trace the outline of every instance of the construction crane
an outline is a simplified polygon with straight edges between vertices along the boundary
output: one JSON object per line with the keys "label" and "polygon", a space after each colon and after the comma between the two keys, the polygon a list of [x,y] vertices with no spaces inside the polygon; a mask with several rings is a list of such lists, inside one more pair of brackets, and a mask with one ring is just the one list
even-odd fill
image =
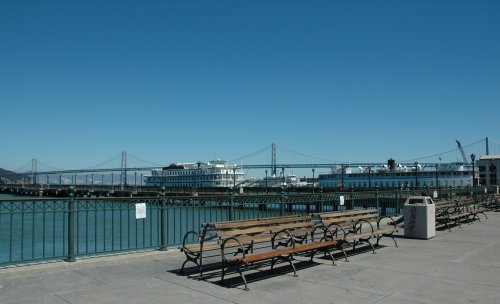
{"label": "construction crane", "polygon": [[458,148],[461,154],[463,160],[463,164],[467,164],[468,162],[465,154],[460,142],[457,139],[456,142],[458,146]]}

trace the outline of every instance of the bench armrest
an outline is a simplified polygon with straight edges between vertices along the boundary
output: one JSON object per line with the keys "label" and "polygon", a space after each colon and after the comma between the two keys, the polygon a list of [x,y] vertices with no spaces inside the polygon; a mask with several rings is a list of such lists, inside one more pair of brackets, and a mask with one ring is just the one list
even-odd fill
{"label": "bench armrest", "polygon": [[[235,237],[231,237],[224,240],[221,245],[221,253],[222,259],[226,261],[230,259],[226,259],[225,254],[226,254],[225,249],[227,243],[231,241],[232,242],[236,242],[238,249],[234,255],[235,256],[239,255],[237,254],[242,254],[242,257],[240,258],[245,258],[247,252],[240,241]],[[229,246],[232,247],[236,247],[234,246]]]}
{"label": "bench armrest", "polygon": [[354,234],[361,233],[362,233],[362,225],[366,223],[368,224],[371,230],[371,234],[372,233],[374,232],[374,228],[370,221],[369,221],[365,219],[359,219],[354,226],[353,231],[354,229]]}
{"label": "bench armrest", "polygon": [[[200,240],[199,234],[195,231],[189,231],[184,235],[183,239],[181,251],[186,252],[193,253],[192,251],[188,249],[187,244],[190,234],[194,236],[191,238],[197,239],[199,242]],[[201,241],[200,246],[200,251],[202,251],[202,247],[203,245]]]}
{"label": "bench armrest", "polygon": [[381,216],[377,221],[377,229],[380,229],[380,225],[382,220],[386,218],[390,220],[391,221],[386,224],[394,226],[397,232],[397,225],[395,219],[391,216]]}
{"label": "bench armrest", "polygon": [[[331,238],[331,240],[340,239],[344,240],[347,234],[344,228],[340,225],[336,223],[333,223],[326,227],[326,231],[327,235],[325,239],[326,240],[327,238]],[[339,237],[340,231],[342,235],[340,236]]]}
{"label": "bench armrest", "polygon": [[[273,234],[271,238],[272,248],[275,249],[280,246],[287,247],[295,248],[295,240],[292,235],[288,230],[289,229],[283,229],[273,233]],[[277,238],[279,238],[277,243],[276,244]]]}

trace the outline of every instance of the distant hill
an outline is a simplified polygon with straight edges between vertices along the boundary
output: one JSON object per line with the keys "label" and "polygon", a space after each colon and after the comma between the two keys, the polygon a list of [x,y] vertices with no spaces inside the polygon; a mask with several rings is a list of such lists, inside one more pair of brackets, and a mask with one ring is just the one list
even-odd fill
{"label": "distant hill", "polygon": [[7,175],[15,174],[15,172],[3,169],[4,168],[0,168],[0,184],[9,183],[12,181],[8,178],[4,176]]}

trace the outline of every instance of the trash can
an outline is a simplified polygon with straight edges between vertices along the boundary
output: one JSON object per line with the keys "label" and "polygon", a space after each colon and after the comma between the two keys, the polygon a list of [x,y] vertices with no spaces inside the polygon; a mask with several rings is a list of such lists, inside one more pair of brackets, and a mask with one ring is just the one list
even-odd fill
{"label": "trash can", "polygon": [[435,205],[430,196],[412,196],[407,199],[404,205],[404,236],[408,238],[427,239],[434,237],[436,235],[435,224]]}

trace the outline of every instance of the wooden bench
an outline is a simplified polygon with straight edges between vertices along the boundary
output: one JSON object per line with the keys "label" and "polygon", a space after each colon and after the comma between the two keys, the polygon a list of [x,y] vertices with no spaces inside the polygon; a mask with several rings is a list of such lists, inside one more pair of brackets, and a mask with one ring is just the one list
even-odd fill
{"label": "wooden bench", "polygon": [[485,200],[484,201],[479,203],[480,206],[488,211],[495,211],[499,209],[500,207],[500,196],[495,194],[488,194]]}
{"label": "wooden bench", "polygon": [[479,214],[482,214],[487,220],[488,216],[484,213],[489,210],[488,209],[482,206],[481,202],[479,202],[473,197],[467,197],[456,201],[459,208],[464,208],[464,210],[470,214],[470,219],[472,220],[476,219],[479,221],[481,221]]}
{"label": "wooden bench", "polygon": [[449,227],[450,220],[449,215],[455,213],[456,208],[456,204],[452,201],[439,201],[435,202],[435,214],[436,228],[447,227],[451,232],[450,225]]}
{"label": "wooden bench", "polygon": [[456,200],[455,201],[441,202],[436,202],[436,227],[440,227],[444,226],[448,228],[449,231],[451,231],[451,225],[457,225],[461,228],[461,222],[466,221],[469,225],[471,221],[470,217],[474,215],[468,211],[468,203],[460,202]]}
{"label": "wooden bench", "polygon": [[[376,209],[363,209],[361,210],[350,210],[342,212],[330,212],[313,214],[313,218],[317,219],[324,225],[334,234],[330,239],[340,239],[349,244],[356,250],[356,246],[362,243],[368,243],[370,246],[374,254],[376,250],[370,241],[373,237],[377,239],[376,244],[378,247],[381,237],[391,237],[397,248],[398,246],[393,234],[398,231],[396,223],[392,217],[388,216],[379,216]],[[390,220],[387,226],[382,226],[385,219]],[[343,251],[347,261],[347,256],[344,250]]]}
{"label": "wooden bench", "polygon": [[[269,250],[272,246],[272,242],[275,234],[279,231],[286,230],[292,238],[295,245],[307,243],[313,232],[323,233],[322,231],[314,229],[310,216],[289,216],[285,217],[266,218],[247,220],[206,223],[202,224],[202,229],[200,233],[193,231],[187,232],[184,237],[182,247],[179,249],[185,254],[186,258],[181,268],[181,273],[184,273],[185,265],[189,262],[194,263],[198,268],[201,277],[203,278],[204,260],[208,257],[224,255],[222,248],[224,245],[226,252],[231,248],[236,248],[237,253],[251,254],[260,246]],[[192,244],[187,243],[191,239],[195,239],[199,242]],[[229,239],[236,240],[238,242],[224,242]]]}
{"label": "wooden bench", "polygon": [[[275,263],[279,260],[283,260],[289,263],[293,270],[295,276],[297,276],[296,269],[292,261],[295,256],[303,253],[310,253],[311,262],[316,252],[320,251],[331,258],[333,265],[335,265],[335,260],[331,252],[335,248],[339,248],[342,241],[329,239],[326,236],[331,234],[326,226],[320,225],[313,225],[310,215],[303,220],[294,222],[282,222],[279,218],[266,227],[267,231],[256,227],[248,228],[246,226],[236,228],[229,234],[223,236],[230,236],[224,239],[221,246],[222,256],[222,274],[221,281],[223,281],[226,273],[226,269],[233,269],[239,274],[243,281],[245,286],[245,290],[248,290],[247,280],[242,270],[247,268],[257,262],[271,261],[271,270],[273,270]],[[258,237],[263,234],[267,236],[269,231],[271,234],[270,242],[266,246],[262,246],[253,250],[248,250],[245,243],[249,238]],[[255,233],[256,229],[260,231]]]}

